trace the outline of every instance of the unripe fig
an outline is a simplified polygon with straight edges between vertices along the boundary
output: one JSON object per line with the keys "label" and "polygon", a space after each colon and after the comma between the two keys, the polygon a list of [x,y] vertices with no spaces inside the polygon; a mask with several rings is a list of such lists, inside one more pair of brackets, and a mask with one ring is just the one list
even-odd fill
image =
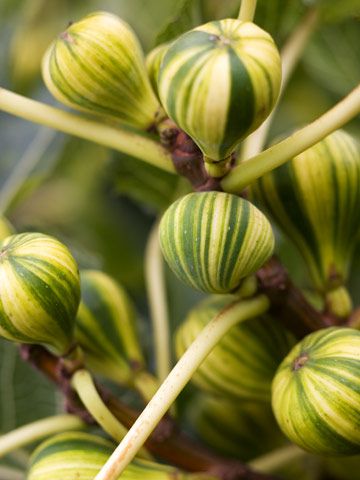
{"label": "unripe fig", "polygon": [[180,279],[194,288],[208,293],[227,293],[237,290],[243,278],[250,275],[263,265],[272,253],[274,245],[274,238],[270,224],[262,213],[249,202],[241,198],[230,194],[219,192],[205,192],[201,193],[191,193],[181,198],[171,205],[165,213],[160,224],[160,242],[163,253],[170,267]]}
{"label": "unripe fig", "polygon": [[73,342],[73,333],[76,313],[80,297],[80,283],[77,265],[75,261],[67,247],[51,236],[35,233],[24,233],[7,237],[0,245],[0,335],[9,340],[22,343],[44,344],[50,348],[54,353],[62,355],[67,353]]}
{"label": "unripe fig", "polygon": [[102,115],[140,129],[147,129],[153,124],[158,110],[159,104],[153,92],[147,75],[143,53],[137,37],[129,25],[115,15],[105,12],[95,12],[68,27],[50,46],[43,60],[43,77],[46,85],[55,98],[70,107],[88,112]]}
{"label": "unripe fig", "polygon": [[81,272],[81,300],[76,320],[75,337],[85,354],[85,363],[93,370],[117,382],[126,384],[131,383],[136,372],[144,368],[145,363],[137,335],[135,321],[136,321],[134,307],[126,292],[114,279],[102,272],[93,270],[86,270]]}
{"label": "unripe fig", "polygon": [[14,233],[15,233],[13,228],[10,223],[9,223],[5,217],[0,216],[0,242],[6,238]]}
{"label": "unripe fig", "polygon": [[169,47],[170,43],[167,42],[159,45],[149,52],[147,56],[145,61],[148,74],[153,90],[158,98],[159,97],[158,86],[158,81],[161,63]]}
{"label": "unripe fig", "polygon": [[[101,437],[83,432],[67,432],[55,436],[40,444],[33,453],[30,460],[30,465],[27,480],[93,480],[114,450],[114,445]],[[135,458],[118,478],[122,480],[171,480],[175,478],[179,480],[192,479],[191,475],[187,476],[174,467],[164,465]]]}
{"label": "unripe fig", "polygon": [[292,441],[307,451],[322,455],[354,455],[360,453],[360,390],[359,383],[360,361],[360,331],[349,328],[332,327],[310,334],[294,347],[279,367],[274,378],[272,388],[272,404],[275,415],[282,430]]}
{"label": "unripe fig", "polygon": [[287,441],[277,425],[269,404],[264,402],[244,401],[230,401],[221,397],[216,397],[211,395],[203,394],[189,405],[190,410],[187,415],[190,424],[201,441],[208,445],[220,454],[237,458],[243,461],[247,461],[284,445]]}
{"label": "unripe fig", "polygon": [[161,65],[159,77],[159,93],[162,104],[169,117],[191,136],[201,149],[207,162],[214,163],[228,160],[231,154],[242,139],[256,129],[266,118],[272,110],[278,97],[281,81],[281,63],[279,53],[270,35],[251,22],[243,22],[237,19],[225,19],[207,23],[184,34],[174,41],[166,53]]}
{"label": "unripe fig", "polygon": [[[295,343],[295,337],[269,316],[265,315],[260,317],[246,320],[231,328],[229,332],[223,337],[202,363],[192,378],[193,382],[200,388],[215,395],[234,400],[247,400],[270,401],[271,395],[271,382],[277,367]],[[203,329],[217,314],[235,299],[231,296],[211,296],[192,309],[176,333],[176,353],[179,358]]]}
{"label": "unripe fig", "polygon": [[[344,131],[338,130],[325,138],[320,142],[297,156],[287,163],[262,177],[251,188],[251,194],[255,201],[264,208],[298,248],[309,269],[316,288],[322,292],[329,292],[340,287],[346,282],[353,252],[360,233],[360,144]],[[329,295],[329,302],[346,302],[341,291]]]}

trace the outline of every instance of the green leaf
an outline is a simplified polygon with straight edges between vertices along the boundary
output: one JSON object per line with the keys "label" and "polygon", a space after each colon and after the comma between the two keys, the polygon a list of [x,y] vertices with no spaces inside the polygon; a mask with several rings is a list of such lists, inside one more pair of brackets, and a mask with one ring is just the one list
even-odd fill
{"label": "green leaf", "polygon": [[175,12],[168,21],[168,23],[161,29],[156,38],[156,45],[170,41],[187,31],[202,23],[202,18],[199,0],[183,0],[179,2]]}
{"label": "green leaf", "polygon": [[55,390],[54,386],[44,377],[21,359],[19,355],[17,346],[10,342],[0,339],[0,430],[2,433],[7,432],[17,427],[48,416],[55,414],[58,409]]}
{"label": "green leaf", "polygon": [[151,208],[157,211],[166,208],[173,199],[179,179],[179,177],[168,173],[150,165],[132,158],[122,156],[115,154],[111,177],[114,178],[114,183],[116,191],[121,194],[128,196],[134,200],[143,204],[147,209]]}
{"label": "green leaf", "polygon": [[320,7],[323,20],[329,22],[338,22],[350,17],[360,16],[360,4],[359,0],[317,0]]}
{"label": "green leaf", "polygon": [[349,20],[340,24],[328,25],[324,26],[317,32],[316,32],[304,53],[304,64],[309,75],[329,91],[334,94],[342,96],[346,94],[358,84],[360,76],[360,49],[358,48],[359,42],[359,23],[355,20]]}

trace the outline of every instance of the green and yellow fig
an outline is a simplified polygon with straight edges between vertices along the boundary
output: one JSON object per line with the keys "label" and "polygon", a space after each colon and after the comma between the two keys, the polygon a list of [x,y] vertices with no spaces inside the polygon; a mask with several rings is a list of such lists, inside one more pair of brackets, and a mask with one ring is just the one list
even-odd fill
{"label": "green and yellow fig", "polygon": [[6,238],[7,237],[15,233],[13,228],[6,218],[1,216],[0,217],[0,242]]}
{"label": "green and yellow fig", "polygon": [[81,300],[76,320],[75,337],[85,354],[85,364],[94,371],[116,382],[140,389],[143,393],[148,392],[148,397],[153,394],[157,386],[154,378],[146,372],[145,361],[137,333],[135,309],[127,293],[114,279],[102,272],[93,270],[86,270],[81,272]]}
{"label": "green and yellow fig", "polygon": [[25,343],[43,344],[49,347],[56,354],[65,355],[73,344],[73,334],[76,314],[80,298],[80,283],[77,265],[68,248],[56,239],[50,236],[38,233],[24,233],[7,237],[0,245],[0,336],[16,342]]}
{"label": "green and yellow fig", "polygon": [[274,245],[274,238],[270,224],[262,213],[248,201],[236,196],[221,192],[205,192],[201,193],[191,193],[178,200],[169,207],[162,218],[159,230],[161,247],[166,260],[173,271],[181,280],[196,289],[210,293],[227,293],[235,291],[239,288],[243,278],[253,273],[265,263],[272,253]]}
{"label": "green and yellow fig", "polygon": [[159,97],[158,86],[158,81],[161,63],[169,47],[170,43],[166,42],[157,46],[148,53],[145,60],[147,70],[148,74],[153,90],[157,97]]}
{"label": "green and yellow fig", "polygon": [[262,177],[251,188],[252,197],[260,206],[264,208],[297,247],[304,259],[310,271],[315,287],[320,291],[328,294],[328,301],[335,304],[344,303],[344,293],[341,288],[347,280],[353,252],[360,233],[360,144],[344,131],[339,130],[333,133],[309,149],[300,154],[287,163]]}
{"label": "green and yellow fig", "polygon": [[202,394],[190,405],[190,409],[187,413],[187,417],[194,431],[201,441],[208,445],[220,454],[237,458],[244,462],[284,445],[287,441],[277,425],[270,405],[264,402],[244,401],[230,401],[225,398]]}
{"label": "green and yellow fig", "polygon": [[[219,342],[202,363],[192,378],[193,382],[200,388],[215,395],[234,400],[252,400],[269,402],[271,397],[271,383],[278,366],[295,343],[295,338],[290,332],[286,330],[270,316],[266,315],[244,321],[233,327]],[[217,314],[234,300],[234,296],[211,296],[193,308],[177,331],[176,336],[176,353],[179,358],[203,329]]]}
{"label": "green and yellow fig", "polygon": [[360,454],[360,331],[349,328],[332,327],[320,330],[307,336],[294,347],[279,367],[274,378],[272,388],[272,403],[275,416],[283,432],[295,443],[304,449],[315,454],[335,456]]}
{"label": "green and yellow fig", "polygon": [[95,12],[72,24],[51,44],[43,60],[43,76],[45,84],[56,99],[73,108],[87,112],[104,116],[136,128],[147,129],[153,125],[160,105],[153,92],[147,75],[144,56],[139,42],[131,27],[117,16],[106,12]]}
{"label": "green and yellow fig", "polygon": [[[252,132],[263,122],[273,109],[279,94],[281,81],[281,62],[278,50],[269,34],[251,22],[243,22],[237,19],[226,19],[207,23],[186,33],[173,42],[167,51],[161,64],[158,86],[161,102],[169,117],[197,143],[209,164],[209,172],[217,176],[222,176],[226,162],[241,140]],[[217,172],[216,165],[220,162],[224,165]]]}
{"label": "green and yellow fig", "polygon": [[[27,480],[93,480],[114,450],[114,445],[100,436],[82,432],[67,432],[55,436],[40,444],[33,453],[31,457]],[[170,480],[175,478],[179,480],[196,480],[203,477],[188,475],[173,467],[135,458],[118,478],[122,480],[132,480],[136,479],[147,480]],[[211,480],[209,476],[204,478]]]}

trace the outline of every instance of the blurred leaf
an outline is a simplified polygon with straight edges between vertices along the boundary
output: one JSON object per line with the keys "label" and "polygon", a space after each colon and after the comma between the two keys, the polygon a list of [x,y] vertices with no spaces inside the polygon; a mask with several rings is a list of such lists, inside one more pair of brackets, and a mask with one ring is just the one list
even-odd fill
{"label": "blurred leaf", "polygon": [[1,339],[0,344],[0,432],[6,432],[20,426],[56,413],[58,408],[55,388],[48,380],[26,363],[19,357],[17,345]]}
{"label": "blurred leaf", "polygon": [[343,96],[358,84],[360,77],[360,32],[359,23],[355,20],[349,20],[344,23],[324,26],[316,32],[304,53],[304,57],[303,62],[310,76],[318,82],[329,91],[334,94]]}
{"label": "blurred leaf", "polygon": [[18,18],[18,23],[11,41],[10,56],[11,54],[11,75],[14,89],[22,93],[28,92],[35,82],[40,79],[40,66],[42,57],[51,42],[59,32],[63,30],[66,25],[65,19],[68,14],[68,0],[32,0],[25,3],[25,7],[21,10],[21,14]]}
{"label": "blurred leaf", "polygon": [[179,176],[168,173],[150,165],[132,158],[121,156],[115,153],[115,158],[113,162],[111,176],[114,180],[115,189],[118,193],[129,196],[132,199],[141,203],[148,209],[162,210],[169,204],[174,197],[174,191],[176,190]]}
{"label": "blurred leaf", "polygon": [[240,0],[225,0],[221,1],[217,0],[201,0],[202,11],[203,13],[204,21],[209,21],[217,19],[230,18],[236,17],[238,15]]}
{"label": "blurred leaf", "polygon": [[178,4],[175,11],[170,18],[167,23],[158,34],[156,38],[156,45],[170,41],[187,31],[202,23],[201,7],[199,1],[200,0],[181,0]]}
{"label": "blurred leaf", "polygon": [[322,17],[324,21],[333,22],[338,22],[350,17],[360,16],[360,4],[359,0],[318,0],[317,4],[318,3],[321,9]]}

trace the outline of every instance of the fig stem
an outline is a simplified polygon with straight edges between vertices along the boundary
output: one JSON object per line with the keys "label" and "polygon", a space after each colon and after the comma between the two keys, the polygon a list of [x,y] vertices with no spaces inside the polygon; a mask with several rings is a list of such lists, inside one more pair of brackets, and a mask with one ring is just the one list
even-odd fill
{"label": "fig stem", "polygon": [[247,22],[252,22],[254,18],[256,9],[257,1],[258,0],[242,0],[241,2],[240,9],[238,17],[240,21]]}
{"label": "fig stem", "polygon": [[113,149],[134,157],[166,171],[174,173],[174,168],[172,162],[171,156],[160,144],[148,137],[127,129],[108,125],[94,120],[90,120],[86,118],[19,95],[0,87],[0,110],[32,122],[47,126],[56,130],[88,140]]}
{"label": "fig stem", "polygon": [[123,440],[113,453],[95,478],[95,480],[115,480],[124,470],[150,435],[156,426],[202,362],[215,346],[231,327],[245,320],[262,314],[268,310],[270,303],[266,295],[260,295],[252,299],[234,303],[224,309],[208,323],[178,362],[133,425]]}
{"label": "fig stem", "polygon": [[314,8],[310,8],[304,16],[286,42],[281,51],[282,67],[282,81],[280,93],[277,104],[270,115],[260,127],[248,137],[244,140],[241,155],[241,160],[246,160],[260,153],[263,149],[271,126],[275,116],[281,98],[295,69],[310,38],[317,26],[319,17],[318,9]]}
{"label": "fig stem", "polygon": [[149,236],[146,248],[145,259],[145,272],[147,293],[153,329],[153,333],[155,352],[155,358],[157,377],[161,383],[166,378],[170,371],[171,367],[170,338],[168,308],[166,294],[166,288],[164,272],[164,263],[158,238],[158,223],[156,223],[152,229]]}
{"label": "fig stem", "polygon": [[317,143],[331,133],[344,125],[360,113],[360,84],[354,89],[348,95],[333,107],[320,117],[314,121],[285,139],[243,163],[237,166],[226,175],[221,182],[222,189],[226,192],[240,194],[245,187],[253,182],[263,175],[278,167]]}
{"label": "fig stem", "polygon": [[292,463],[298,459],[300,459],[309,454],[305,451],[298,447],[294,445],[290,445],[274,450],[269,453],[256,458],[252,460],[249,464],[250,467],[260,472],[265,473],[276,473],[280,468]]}
{"label": "fig stem", "polygon": [[27,424],[0,436],[0,458],[12,451],[18,449],[43,438],[57,433],[69,430],[76,430],[85,428],[86,425],[77,415],[63,414],[49,417]]}
{"label": "fig stem", "polygon": [[[114,439],[119,442],[125,437],[127,430],[119,421],[108,408],[102,399],[97,390],[91,375],[87,370],[82,369],[75,372],[71,379],[71,385],[88,411],[100,426]],[[151,459],[151,456],[143,449],[140,456],[147,459]]]}

